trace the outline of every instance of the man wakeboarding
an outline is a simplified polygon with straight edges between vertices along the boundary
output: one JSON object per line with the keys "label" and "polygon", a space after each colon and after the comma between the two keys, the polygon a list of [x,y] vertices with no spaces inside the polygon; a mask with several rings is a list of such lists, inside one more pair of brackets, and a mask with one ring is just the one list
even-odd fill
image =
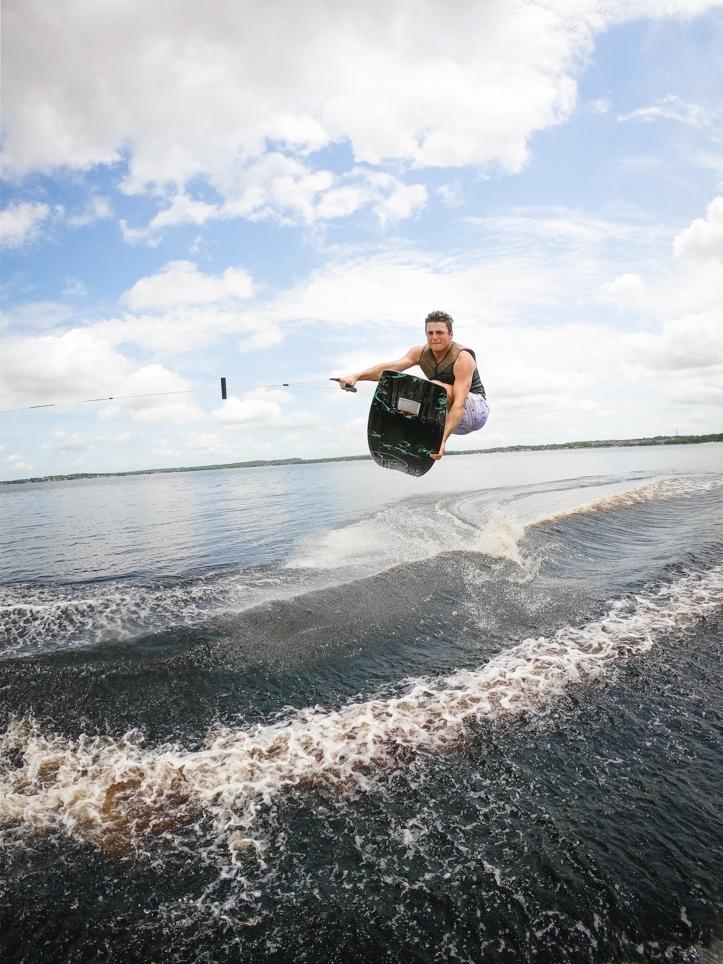
{"label": "man wakeboarding", "polygon": [[430,453],[432,460],[439,460],[443,457],[447,440],[451,434],[464,435],[481,429],[488,419],[489,411],[486,395],[476,364],[476,357],[473,351],[453,341],[453,318],[444,311],[432,311],[426,316],[425,323],[426,345],[413,346],[405,356],[395,361],[375,365],[361,372],[339,378],[340,388],[347,390],[354,387],[357,381],[378,381],[385,370],[401,372],[418,365],[430,381],[446,389],[448,398],[447,411],[443,439],[438,452]]}

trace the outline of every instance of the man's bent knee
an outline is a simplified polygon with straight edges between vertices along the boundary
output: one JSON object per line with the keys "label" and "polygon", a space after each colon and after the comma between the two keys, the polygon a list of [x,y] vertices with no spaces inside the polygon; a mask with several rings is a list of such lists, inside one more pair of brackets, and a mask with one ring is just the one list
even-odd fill
{"label": "man's bent knee", "polygon": [[482,396],[469,394],[461,421],[455,429],[453,434],[458,435],[464,435],[479,430],[486,424],[489,414],[489,408],[485,398]]}
{"label": "man's bent knee", "polygon": [[431,383],[441,387],[445,389],[447,393],[448,399],[448,405],[451,407],[454,395],[454,386],[447,384],[437,380],[431,379]]}

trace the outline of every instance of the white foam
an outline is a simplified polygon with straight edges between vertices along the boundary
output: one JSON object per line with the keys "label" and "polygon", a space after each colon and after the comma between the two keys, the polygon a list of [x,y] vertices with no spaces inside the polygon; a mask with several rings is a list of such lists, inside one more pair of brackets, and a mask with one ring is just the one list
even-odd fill
{"label": "white foam", "polygon": [[679,497],[686,497],[701,495],[721,486],[720,480],[685,477],[660,479],[624,489],[602,497],[556,511],[541,514],[530,523],[537,525],[589,514],[597,514],[624,508],[642,505],[657,501]]}
{"label": "white foam", "polygon": [[666,586],[615,601],[603,618],[579,627],[564,626],[551,637],[530,638],[502,653],[478,669],[460,671],[443,678],[411,680],[403,695],[351,703],[335,710],[311,706],[276,722],[243,727],[225,727],[209,732],[205,747],[191,751],[172,745],[146,750],[139,733],[131,732],[121,739],[83,736],[76,740],[44,733],[30,721],[16,721],[0,739],[0,822],[33,831],[55,827],[96,842],[110,852],[120,852],[150,832],[172,835],[177,827],[206,815],[213,820],[217,836],[225,839],[234,861],[240,853],[261,853],[253,830],[260,810],[270,805],[289,788],[326,787],[339,795],[371,788],[385,771],[402,768],[417,749],[441,752],[461,741],[470,725],[483,721],[510,720],[523,713],[544,714],[557,697],[570,687],[589,683],[627,656],[647,651],[662,632],[682,632],[723,605],[723,565],[701,575],[689,574]]}
{"label": "white foam", "polygon": [[496,558],[507,559],[522,567],[526,564],[520,550],[520,544],[525,532],[525,525],[511,512],[500,509],[492,512],[476,538],[468,548]]}
{"label": "white foam", "polygon": [[195,627],[213,617],[228,613],[239,613],[269,601],[289,598],[324,586],[329,580],[272,572],[268,575],[243,573],[158,586],[132,585],[121,582],[94,583],[71,586],[0,585],[0,656],[7,657],[96,644],[107,640],[122,641],[175,626]]}
{"label": "white foam", "polygon": [[[429,505],[414,503],[401,504],[349,525],[307,537],[286,564],[287,569],[354,569],[356,576],[373,574],[400,564],[424,560],[448,551],[468,551],[479,552],[521,563],[519,542],[524,534],[524,527],[514,514],[499,502],[499,495],[490,497],[490,493],[478,493],[472,497],[448,497]],[[467,510],[467,518],[460,513],[461,505]]]}

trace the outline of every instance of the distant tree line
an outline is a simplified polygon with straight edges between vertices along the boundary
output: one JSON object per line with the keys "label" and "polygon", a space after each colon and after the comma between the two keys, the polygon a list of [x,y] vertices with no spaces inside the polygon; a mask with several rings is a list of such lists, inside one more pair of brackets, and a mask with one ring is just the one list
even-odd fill
{"label": "distant tree line", "polygon": [[[370,455],[355,455],[312,459],[292,458],[273,460],[258,460],[230,463],[110,472],[89,472],[0,481],[0,485],[99,478],[216,470],[291,465],[314,464],[368,460]],[[646,446],[680,444],[696,444],[710,442],[723,442],[723,433],[702,435],[679,435],[617,440],[597,440],[542,444],[505,446],[463,451],[449,451],[445,454],[454,456],[508,452]]]}

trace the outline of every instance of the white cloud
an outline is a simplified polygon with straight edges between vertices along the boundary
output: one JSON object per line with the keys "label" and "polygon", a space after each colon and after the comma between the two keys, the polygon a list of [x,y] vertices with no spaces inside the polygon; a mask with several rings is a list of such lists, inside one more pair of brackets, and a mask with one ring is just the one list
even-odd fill
{"label": "white cloud", "polygon": [[712,149],[710,150],[693,150],[690,156],[695,165],[705,171],[709,171],[719,178],[717,185],[717,189],[723,189],[723,151]]}
{"label": "white cloud", "polygon": [[223,457],[229,460],[236,457],[238,453],[238,442],[233,443],[222,439],[214,432],[187,433],[184,441],[186,446],[195,452],[211,456]]}
{"label": "white cloud", "polygon": [[647,298],[647,288],[644,280],[638,273],[628,272],[619,276],[611,282],[605,284],[602,288],[602,295],[605,300],[620,307],[624,310],[635,308],[645,303]]}
{"label": "white cloud", "polygon": [[602,0],[560,0],[556,4],[559,10],[571,6],[583,7],[590,13],[595,9],[600,15],[599,24],[608,26],[634,20],[649,18],[659,19],[668,18],[691,19],[720,7],[720,0]]}
{"label": "white cloud", "polygon": [[315,209],[318,220],[338,219],[353,214],[363,206],[366,199],[364,190],[359,184],[349,185],[334,187],[324,193]]}
{"label": "white cloud", "polygon": [[462,186],[458,183],[449,183],[441,185],[438,189],[438,192],[444,204],[450,207],[461,207],[464,202],[464,196]]}
{"label": "white cloud", "polygon": [[221,211],[223,217],[242,216],[255,220],[274,218],[312,223],[343,218],[370,206],[383,226],[405,219],[426,205],[427,189],[421,184],[406,184],[390,174],[369,171],[358,167],[340,177],[325,170],[314,172],[300,163],[277,154],[266,156],[246,171],[238,186],[238,196],[228,201]]}
{"label": "white cloud", "polygon": [[261,350],[270,348],[281,343],[284,337],[281,327],[273,321],[249,318],[247,322],[249,330],[239,345],[239,351],[244,352],[250,350]]}
{"label": "white cloud", "polygon": [[[66,213],[62,205],[51,206],[46,203],[25,201],[12,204],[0,212],[0,248],[13,249],[21,248],[42,236],[44,228],[49,224],[60,221]],[[88,202],[83,212],[67,216],[66,223],[73,228],[83,227],[113,216],[110,201],[106,198],[94,195]]]}
{"label": "white cloud", "polygon": [[226,425],[267,424],[279,421],[281,416],[281,406],[274,401],[257,398],[249,398],[241,400],[234,396],[230,396],[222,408],[213,412],[214,418]]}
{"label": "white cloud", "polygon": [[[267,141],[305,152],[347,139],[359,160],[374,163],[403,156],[419,166],[496,163],[515,171],[526,161],[528,136],[534,131],[565,118],[575,101],[574,72],[590,49],[592,30],[600,18],[595,10],[501,2],[459,4],[452,19],[445,8],[429,2],[415,9],[399,3],[373,2],[360,9],[337,6],[331,15],[322,0],[284,7],[285,30],[277,30],[277,10],[257,4],[210,3],[201,16],[191,0],[161,0],[151,6],[135,0],[118,7],[80,0],[71,17],[32,0],[7,4],[4,29],[11,40],[7,50],[7,161],[16,172],[115,163],[126,147],[130,155],[129,186],[187,182],[199,173],[207,173],[221,186],[240,162],[262,155]],[[84,82],[90,73],[97,80],[91,91]],[[275,37],[274,55],[269,57],[268,36]]]}
{"label": "white cloud", "polygon": [[600,97],[590,101],[585,104],[585,109],[589,112],[595,114],[605,114],[609,112],[611,108],[611,104],[609,99],[605,97]]}
{"label": "white cloud", "polygon": [[[278,31],[277,8],[253,3],[210,2],[202,13],[192,0],[161,0],[151,5],[135,0],[118,6],[78,0],[71,12],[34,0],[6,3],[6,165],[16,173],[117,163],[125,150],[129,159],[128,190],[138,190],[149,184],[184,184],[203,173],[224,193],[238,170],[276,144],[285,155],[306,154],[332,143],[350,143],[357,161],[375,164],[401,157],[416,166],[496,165],[515,172],[526,163],[531,134],[566,119],[575,105],[577,75],[591,51],[595,32],[626,18],[703,11],[712,3],[578,3],[460,2],[451,18],[446,7],[429,1],[415,5],[375,0],[360,8],[338,5],[331,11],[323,0],[284,6],[285,28]],[[269,36],[274,38],[273,55],[269,56]]]}
{"label": "white cloud", "polygon": [[251,302],[247,308],[237,307],[231,302],[228,306],[208,305],[177,306],[140,313],[128,313],[122,317],[94,323],[88,327],[115,345],[127,345],[163,356],[195,353],[213,344],[226,335],[239,335],[238,350],[242,353],[271,347],[282,340],[283,334],[276,318],[270,317],[266,309]]}
{"label": "white cloud", "polygon": [[423,185],[417,184],[408,185],[398,184],[387,197],[377,203],[375,209],[378,219],[383,226],[403,220],[422,209],[427,204],[427,190]]}
{"label": "white cloud", "polygon": [[[595,217],[573,210],[536,208],[513,210],[510,214],[469,220],[493,236],[495,257],[505,264],[516,263],[522,283],[530,286],[542,260],[548,263],[540,272],[539,295],[544,296],[545,283],[559,285],[557,301],[561,309],[575,297],[586,312],[597,304],[613,304],[623,316],[646,314],[651,324],[703,311],[713,305],[723,305],[723,273],[720,269],[721,245],[721,202],[716,198],[709,206],[706,219],[697,219],[677,236],[674,244],[675,260],[668,260],[674,229],[670,226],[649,223],[630,212],[628,219]],[[493,279],[487,297],[494,299],[502,279]],[[616,267],[628,269],[636,264],[645,270],[624,270],[610,278]],[[534,304],[534,298],[524,299],[526,311]],[[650,268],[651,264],[666,265],[658,272]],[[515,294],[506,291],[506,299]]]}
{"label": "white cloud", "polygon": [[[199,420],[201,413],[190,393],[192,387],[186,380],[159,364],[137,364],[118,351],[112,327],[101,324],[44,335],[7,339],[0,369],[0,399],[3,407],[60,403],[68,404],[89,398],[101,400],[112,397],[119,400],[100,408],[93,406],[93,412],[101,418],[116,418],[128,413],[135,422],[165,421],[183,424]],[[170,393],[166,396],[122,399],[123,396],[152,395],[159,393]]]}
{"label": "white cloud", "polygon": [[63,297],[74,299],[85,298],[88,293],[86,285],[79,279],[67,276],[65,277],[65,286],[62,291]]}
{"label": "white cloud", "polygon": [[186,453],[185,448],[179,447],[175,444],[164,438],[159,440],[158,444],[151,449],[151,454],[156,457],[165,460],[175,460],[178,462],[183,459]]}
{"label": "white cloud", "polygon": [[305,410],[294,410],[290,412],[284,409],[285,404],[288,409],[289,396],[279,392],[261,390],[242,397],[230,396],[219,409],[212,412],[212,418],[226,426],[241,426],[282,429],[288,429],[296,427],[317,425],[321,421],[318,415]]}
{"label": "white cloud", "polygon": [[[695,220],[675,237],[673,245],[674,259],[666,262],[663,249],[652,259],[637,253],[642,264],[647,260],[645,277],[639,272],[626,272],[601,286],[600,294],[603,301],[614,304],[622,312],[630,309],[647,315],[651,323],[662,323],[704,313],[711,309],[723,308],[723,272],[720,267],[723,256],[723,199],[717,197],[708,207],[706,217]],[[650,264],[652,260],[664,266],[658,271],[651,270]],[[670,248],[670,233],[665,247]]]}
{"label": "white cloud", "polygon": [[195,200],[185,193],[181,192],[174,197],[170,207],[158,213],[151,221],[149,228],[154,231],[169,226],[184,224],[202,225],[210,219],[218,215],[218,205]]}
{"label": "white cloud", "polygon": [[85,227],[93,224],[99,221],[110,219],[113,215],[113,210],[111,202],[109,198],[98,195],[93,195],[88,201],[83,211],[77,214],[69,216],[67,222],[70,227],[77,228]]}
{"label": "white cloud", "polygon": [[674,249],[676,256],[686,259],[705,261],[715,261],[723,263],[723,195],[714,199],[708,207],[705,218],[697,219],[676,237],[674,244]]}
{"label": "white cloud", "polygon": [[12,472],[28,472],[33,469],[33,465],[25,459],[25,457],[16,453],[8,455],[6,461],[9,467]]}
{"label": "white cloud", "polygon": [[128,223],[127,219],[122,218],[118,222],[123,240],[130,244],[145,244],[150,248],[154,248],[158,247],[162,239],[162,235],[154,233],[150,226],[143,226],[136,228],[131,227]]}
{"label": "white cloud", "polygon": [[254,220],[263,220],[272,217],[290,217],[294,220],[313,222],[317,197],[334,184],[334,174],[325,170],[314,171],[299,161],[277,152],[270,152],[252,163],[240,167],[227,177],[224,192],[227,199],[223,212],[226,217],[244,217]]}
{"label": "white cloud", "polygon": [[651,106],[639,108],[617,118],[621,121],[643,121],[670,120],[697,128],[708,128],[715,127],[720,120],[720,111],[714,111],[702,105],[686,102],[676,95],[667,95]]}
{"label": "white cloud", "polygon": [[139,423],[185,424],[199,421],[202,417],[202,412],[193,397],[193,389],[187,380],[161,365],[153,363],[144,365],[128,376],[121,385],[116,397],[122,401],[122,406],[106,414],[120,414],[124,410],[129,412],[133,421]]}
{"label": "white cloud", "polygon": [[194,263],[189,261],[176,261],[167,263],[159,273],[138,280],[121,298],[133,310],[166,309],[180,306],[250,299],[253,294],[253,283],[250,275],[242,269],[229,267],[219,276],[203,275]]}
{"label": "white cloud", "polygon": [[[279,219],[302,223],[346,216],[369,204],[383,226],[414,214],[427,202],[422,184],[404,183],[409,169],[466,166],[517,173],[528,163],[530,139],[539,131],[567,120],[575,109],[578,78],[592,52],[595,35],[612,24],[643,17],[693,16],[717,5],[711,0],[549,0],[533,3],[522,0],[461,0],[450,10],[434,0],[411,5],[401,0],[373,0],[363,5],[336,4],[331,9],[325,0],[282,4],[284,28],[279,30],[279,5],[212,0],[201,10],[195,0],[131,0],[119,5],[76,0],[71,9],[37,0],[8,0],[4,7],[5,59],[5,170],[12,176],[62,169],[84,171],[97,165],[117,165],[124,190],[174,199],[142,228],[120,221],[125,239],[156,245],[163,230],[181,224],[203,225],[215,218]],[[372,179],[317,168],[313,152],[334,145],[350,149],[357,172],[362,165],[389,166],[397,185],[380,191]],[[691,123],[704,123],[703,110],[670,97],[629,117],[673,116]],[[99,197],[90,209],[69,219],[76,226],[110,215],[109,203]],[[217,192],[218,202],[192,196],[189,185],[200,177]],[[609,108],[604,97],[587,104],[599,113]],[[9,236],[27,237],[28,228],[13,226]]]}
{"label": "white cloud", "polygon": [[565,244],[597,244],[607,241],[643,241],[667,236],[665,229],[634,216],[632,211],[627,218],[596,216],[586,212],[559,206],[535,207],[511,207],[503,214],[488,216],[484,218],[467,218],[468,223],[475,224],[498,236],[511,235],[517,238],[533,237],[550,242],[561,242]]}
{"label": "white cloud", "polygon": [[194,200],[186,193],[177,194],[171,205],[154,216],[146,227],[130,228],[125,220],[120,222],[124,239],[132,243],[143,241],[155,246],[163,228],[185,224],[203,225],[211,220],[225,220],[241,217],[254,221],[275,220],[285,224],[301,223],[312,224],[343,218],[370,207],[383,227],[411,216],[427,204],[427,190],[422,184],[407,184],[392,175],[356,168],[340,177],[324,170],[314,171],[299,161],[275,152],[267,154],[256,162],[240,169],[227,189],[227,200],[219,205]]}
{"label": "white cloud", "polygon": [[21,202],[12,205],[0,212],[0,247],[11,249],[21,247],[37,237],[44,222],[49,218],[51,211],[50,207],[43,203]]}
{"label": "white cloud", "polygon": [[723,406],[723,383],[719,380],[718,384],[701,384],[697,379],[693,381],[688,381],[672,389],[671,396],[674,402],[681,405],[696,406]]}
{"label": "white cloud", "polygon": [[170,206],[157,213],[145,227],[133,228],[129,226],[126,219],[120,219],[119,224],[124,240],[130,243],[146,242],[151,247],[156,246],[160,239],[160,235],[164,228],[190,224],[198,226],[202,226],[208,221],[222,216],[221,208],[217,205],[202,201],[195,200],[184,191],[180,191],[175,196]]}
{"label": "white cloud", "polygon": [[670,372],[693,370],[718,369],[723,373],[723,305],[702,313],[682,317],[666,323],[659,333],[642,333],[626,336],[628,364],[637,371],[641,369]]}
{"label": "white cloud", "polygon": [[30,403],[73,400],[89,395],[97,395],[122,383],[130,368],[129,361],[117,352],[112,342],[98,330],[74,328],[67,331],[38,336],[6,339],[0,370],[0,396],[13,401],[26,400]]}
{"label": "white cloud", "polygon": [[545,231],[533,217],[518,216],[501,224],[502,218],[478,223],[485,237],[462,254],[440,255],[389,246],[355,257],[341,256],[264,305],[264,315],[283,323],[314,321],[334,327],[347,326],[354,328],[365,338],[378,335],[385,328],[406,329],[419,339],[425,315],[435,307],[449,311],[462,325],[499,324],[530,318],[531,312],[548,314],[551,321],[558,317],[560,303],[597,298],[599,288],[608,278],[609,265],[600,256],[599,244],[611,238],[622,252],[621,240],[637,241],[640,235],[647,239],[647,232],[631,226],[627,232],[621,222],[587,224],[582,216],[561,225],[558,219],[551,219],[554,237],[546,236],[546,245],[534,234]]}
{"label": "white cloud", "polygon": [[90,447],[89,442],[85,435],[78,431],[72,432],[68,432],[64,430],[58,430],[53,433],[53,439],[51,443],[46,443],[44,447],[49,448],[58,453],[85,451]]}
{"label": "white cloud", "polygon": [[311,219],[320,221],[344,217],[370,205],[380,223],[384,227],[410,217],[427,204],[427,189],[422,184],[406,184],[397,178],[385,173],[367,171],[357,168],[341,179],[335,179],[333,186],[322,194],[312,214]]}
{"label": "white cloud", "polygon": [[66,304],[56,301],[31,301],[23,304],[12,306],[7,312],[4,317],[6,324],[19,330],[38,329],[47,329],[72,322],[74,315],[73,309]]}
{"label": "white cloud", "polygon": [[[723,305],[704,313],[678,318],[664,324],[659,331],[631,334],[623,339],[623,370],[632,385],[636,386],[641,398],[655,399],[658,417],[683,432],[715,432],[720,430],[723,401]],[[637,420],[641,413],[632,413]]]}

